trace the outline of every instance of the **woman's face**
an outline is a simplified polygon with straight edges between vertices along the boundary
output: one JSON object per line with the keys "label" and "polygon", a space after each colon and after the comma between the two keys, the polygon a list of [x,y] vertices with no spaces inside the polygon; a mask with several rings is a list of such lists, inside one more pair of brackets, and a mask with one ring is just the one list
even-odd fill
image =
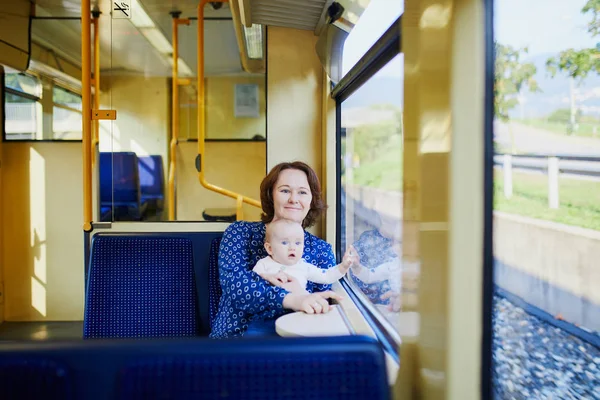
{"label": "woman's face", "polygon": [[312,199],[312,195],[306,174],[303,171],[295,169],[287,169],[280,172],[278,179],[273,189],[274,215],[274,219],[286,219],[301,223],[309,212]]}

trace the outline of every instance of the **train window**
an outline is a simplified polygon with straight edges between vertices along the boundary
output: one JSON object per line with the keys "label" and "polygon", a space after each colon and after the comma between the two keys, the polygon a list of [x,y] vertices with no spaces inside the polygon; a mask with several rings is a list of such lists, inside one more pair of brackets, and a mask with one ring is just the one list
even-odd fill
{"label": "train window", "polygon": [[494,215],[493,219],[494,263],[493,331],[494,389],[499,398],[600,398],[600,278],[597,257],[600,252],[600,110],[598,106],[598,23],[599,11],[596,0],[496,2],[495,22],[496,58],[494,149]]}
{"label": "train window", "polygon": [[36,77],[15,72],[7,72],[4,79],[5,83],[4,93],[5,99],[5,140],[31,140],[41,136],[41,128],[39,122],[41,122],[41,85],[39,81]]}
{"label": "train window", "polygon": [[81,111],[82,103],[81,96],[55,85],[53,88],[53,122],[52,127],[53,135],[53,139],[81,139],[82,135],[81,131],[82,121],[82,116]]}
{"label": "train window", "polygon": [[341,248],[346,249],[352,244],[360,254],[361,266],[350,271],[347,280],[354,291],[370,302],[379,315],[384,317],[397,329],[404,284],[401,278],[402,208],[402,162],[403,146],[402,123],[403,56],[398,54],[341,104],[341,202]]}
{"label": "train window", "polygon": [[8,72],[5,76],[5,110],[6,114],[5,125],[6,135],[5,140],[81,140],[81,125],[82,121],[81,106],[81,96],[58,85],[52,78],[44,76],[40,77],[16,72]]}
{"label": "train window", "polygon": [[350,70],[365,54],[377,41],[382,35],[398,18],[403,13],[404,7],[404,2],[395,0],[371,0],[348,36],[344,44],[342,59],[342,76],[346,75]]}

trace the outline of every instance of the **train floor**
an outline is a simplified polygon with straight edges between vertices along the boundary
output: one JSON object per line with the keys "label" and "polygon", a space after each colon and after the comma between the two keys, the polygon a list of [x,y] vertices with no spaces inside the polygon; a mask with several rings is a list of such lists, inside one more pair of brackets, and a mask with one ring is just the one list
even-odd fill
{"label": "train floor", "polygon": [[600,399],[600,349],[527,313],[504,298],[494,297],[494,340],[493,344],[494,370],[494,384],[496,392],[496,400],[579,399]]}
{"label": "train floor", "polygon": [[83,325],[83,321],[77,321],[73,322],[4,322],[0,324],[0,341],[15,341],[38,340],[65,340],[82,339]]}

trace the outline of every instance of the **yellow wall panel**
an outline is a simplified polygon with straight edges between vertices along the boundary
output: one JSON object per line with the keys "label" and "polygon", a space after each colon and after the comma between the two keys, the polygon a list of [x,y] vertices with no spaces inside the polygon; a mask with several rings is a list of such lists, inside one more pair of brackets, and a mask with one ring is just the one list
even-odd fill
{"label": "yellow wall panel", "polygon": [[[298,160],[304,161],[312,167],[323,182],[321,149],[322,111],[323,71],[315,51],[316,38],[312,31],[308,31],[275,27],[268,27],[268,38],[267,86],[268,94],[267,116],[268,132],[267,165],[268,170],[280,162]],[[320,235],[320,224],[316,224],[310,231]]]}
{"label": "yellow wall panel", "polygon": [[2,250],[6,293],[5,300],[5,320],[10,321],[29,321],[52,320],[56,321],[79,320],[83,318],[84,291],[83,262],[81,143],[37,143],[3,143],[3,174],[2,207],[3,223],[1,228],[4,238]]}
{"label": "yellow wall panel", "polygon": [[[265,175],[266,155],[265,142],[250,142],[206,142],[205,178],[210,183],[225,188],[260,201],[260,183]],[[197,171],[195,167],[195,160],[197,153],[197,142],[183,142],[178,145],[177,166],[177,220],[189,220],[198,221],[203,220],[202,211],[207,208],[219,208],[228,207],[235,208],[235,199],[217,193],[204,188],[200,185]],[[258,208],[244,204],[243,208],[245,220],[255,221],[260,219],[261,212]]]}

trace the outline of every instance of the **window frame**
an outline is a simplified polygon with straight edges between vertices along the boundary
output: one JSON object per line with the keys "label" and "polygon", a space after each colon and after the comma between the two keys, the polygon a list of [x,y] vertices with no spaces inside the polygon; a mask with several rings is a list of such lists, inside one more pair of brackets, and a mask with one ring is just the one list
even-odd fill
{"label": "window frame", "polygon": [[[341,111],[343,102],[347,99],[368,81],[394,58],[402,53],[401,40],[402,14],[396,20],[338,83],[331,89],[331,97],[336,101],[336,183],[336,233],[336,256],[339,261],[342,257],[342,208],[341,195],[342,191],[341,174],[341,146],[342,138]],[[344,276],[340,281],[341,284],[368,323],[383,347],[395,361],[399,364],[399,348],[401,341],[400,335],[390,322],[376,310],[364,294],[353,285],[348,276]]]}

